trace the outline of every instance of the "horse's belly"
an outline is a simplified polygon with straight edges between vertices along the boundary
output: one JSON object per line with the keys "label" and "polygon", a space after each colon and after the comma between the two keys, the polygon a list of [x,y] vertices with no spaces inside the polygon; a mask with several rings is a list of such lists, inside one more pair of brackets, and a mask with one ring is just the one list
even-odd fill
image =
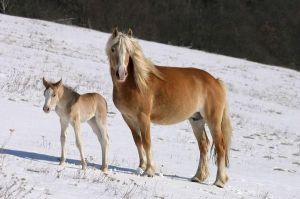
{"label": "horse's belly", "polygon": [[153,123],[162,124],[167,124],[165,125],[178,123],[188,119],[188,118],[192,117],[193,113],[200,112],[203,107],[203,98],[199,97],[199,95],[196,95],[195,92],[191,93],[176,94],[175,91],[172,96],[168,96],[164,98],[156,98],[155,102],[153,106],[151,116],[151,120]]}
{"label": "horse's belly", "polygon": [[197,110],[180,110],[176,111],[171,111],[165,112],[161,111],[151,114],[151,120],[152,122],[157,124],[166,125],[175,124],[183,121],[186,120],[192,116]]}
{"label": "horse's belly", "polygon": [[162,119],[152,119],[151,121],[156,124],[165,125],[169,125],[178,123],[183,121],[187,119],[188,118],[180,118],[182,119],[176,118],[178,119],[170,118],[164,118]]}

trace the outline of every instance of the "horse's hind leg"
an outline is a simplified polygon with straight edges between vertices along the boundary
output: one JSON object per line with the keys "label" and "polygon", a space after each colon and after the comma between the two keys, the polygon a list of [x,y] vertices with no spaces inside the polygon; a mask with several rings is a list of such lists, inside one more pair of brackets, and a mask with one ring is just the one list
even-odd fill
{"label": "horse's hind leg", "polygon": [[91,127],[96,135],[101,145],[102,155],[102,163],[101,170],[104,172],[106,172],[108,168],[108,155],[109,139],[107,131],[106,121],[103,119],[96,117],[95,117],[88,121],[88,123]]}
{"label": "horse's hind leg", "polygon": [[196,113],[194,117],[190,118],[189,121],[192,127],[195,136],[197,140],[200,153],[200,157],[197,171],[195,175],[191,180],[195,182],[203,182],[207,178],[209,174],[208,167],[208,159],[207,157],[209,145],[209,140],[206,134],[205,129],[205,122],[203,118],[201,117],[200,113]]}
{"label": "horse's hind leg", "polygon": [[228,175],[227,177],[225,166],[226,168],[225,160],[225,156],[226,152],[225,149],[224,136],[222,130],[221,131],[222,114],[217,115],[216,113],[215,115],[211,115],[210,120],[207,121],[213,139],[213,143],[215,146],[215,151],[217,158],[216,162],[218,167],[217,172],[216,181],[215,179],[214,185],[223,188],[225,184],[228,180]]}
{"label": "horse's hind leg", "polygon": [[129,118],[122,114],[123,117],[125,121],[130,129],[132,133],[133,138],[138,150],[139,158],[140,161],[139,166],[139,170],[141,169],[142,171],[138,171],[141,175],[141,172],[145,171],[146,167],[146,158],[144,149],[142,143],[142,138],[140,134],[140,130],[138,126]]}

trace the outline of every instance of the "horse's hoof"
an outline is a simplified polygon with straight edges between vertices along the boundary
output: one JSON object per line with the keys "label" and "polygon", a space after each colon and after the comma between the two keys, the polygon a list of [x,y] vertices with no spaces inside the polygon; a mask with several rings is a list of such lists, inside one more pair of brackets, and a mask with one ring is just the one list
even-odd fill
{"label": "horse's hoof", "polygon": [[220,188],[224,188],[225,184],[226,183],[221,182],[220,180],[216,180],[214,183],[214,185]]}
{"label": "horse's hoof", "polygon": [[216,182],[215,180],[214,185],[220,188],[224,188],[225,184],[228,180],[228,176],[226,176],[226,178],[225,176],[223,180],[219,179],[216,179]]}
{"label": "horse's hoof", "polygon": [[200,182],[198,183],[203,182],[207,179],[208,176],[208,173],[201,173],[200,175],[196,175],[190,180],[193,182]]}
{"label": "horse's hoof", "polygon": [[198,177],[194,176],[195,177],[191,178],[192,183],[193,182],[197,182],[198,183],[202,182]]}

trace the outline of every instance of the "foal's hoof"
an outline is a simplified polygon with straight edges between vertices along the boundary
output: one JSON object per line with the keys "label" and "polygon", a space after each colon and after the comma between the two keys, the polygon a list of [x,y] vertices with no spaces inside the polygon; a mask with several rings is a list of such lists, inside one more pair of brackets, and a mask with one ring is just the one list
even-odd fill
{"label": "foal's hoof", "polygon": [[107,173],[108,171],[108,167],[107,166],[103,166],[102,165],[101,170],[103,173]]}
{"label": "foal's hoof", "polygon": [[65,163],[66,159],[64,158],[58,158],[59,162],[60,160],[59,165],[63,166]]}
{"label": "foal's hoof", "polygon": [[154,177],[154,174],[145,172],[141,175],[143,176],[152,177]]}
{"label": "foal's hoof", "polygon": [[141,167],[138,167],[136,170],[136,174],[139,175],[143,175],[144,171]]}
{"label": "foal's hoof", "polygon": [[156,174],[155,173],[153,169],[145,169],[147,170],[143,172],[142,176],[152,177]]}
{"label": "foal's hoof", "polygon": [[86,170],[87,169],[87,165],[88,164],[84,163],[82,165],[82,170]]}

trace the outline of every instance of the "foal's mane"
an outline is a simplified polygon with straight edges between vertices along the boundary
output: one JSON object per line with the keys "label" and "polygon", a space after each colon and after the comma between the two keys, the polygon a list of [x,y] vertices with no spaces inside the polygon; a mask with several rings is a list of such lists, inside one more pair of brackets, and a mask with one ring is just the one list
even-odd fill
{"label": "foal's mane", "polygon": [[137,85],[140,91],[144,91],[148,86],[148,80],[150,75],[152,74],[160,79],[164,79],[162,75],[153,63],[149,59],[144,56],[142,49],[136,39],[132,37],[130,37],[124,33],[118,31],[118,35],[114,37],[113,34],[110,38],[107,43],[106,48],[106,52],[109,58],[111,55],[111,47],[115,45],[118,45],[119,49],[128,52],[130,57],[132,60],[134,67],[134,78]]}
{"label": "foal's mane", "polygon": [[[64,91],[66,91],[72,94],[73,95],[78,95],[78,92],[72,87],[68,85],[64,84],[62,84],[62,85],[64,89]],[[51,88],[55,87],[54,83],[49,83],[49,85],[52,85],[47,88],[51,87]]]}
{"label": "foal's mane", "polygon": [[77,91],[72,87],[68,85],[63,84],[64,88],[65,89],[69,90],[69,91],[77,93]]}
{"label": "foal's mane", "polygon": [[76,101],[77,101],[77,100],[80,95],[76,90],[76,89],[67,85],[63,84],[64,89],[64,93],[67,93],[68,96],[72,98]]}

